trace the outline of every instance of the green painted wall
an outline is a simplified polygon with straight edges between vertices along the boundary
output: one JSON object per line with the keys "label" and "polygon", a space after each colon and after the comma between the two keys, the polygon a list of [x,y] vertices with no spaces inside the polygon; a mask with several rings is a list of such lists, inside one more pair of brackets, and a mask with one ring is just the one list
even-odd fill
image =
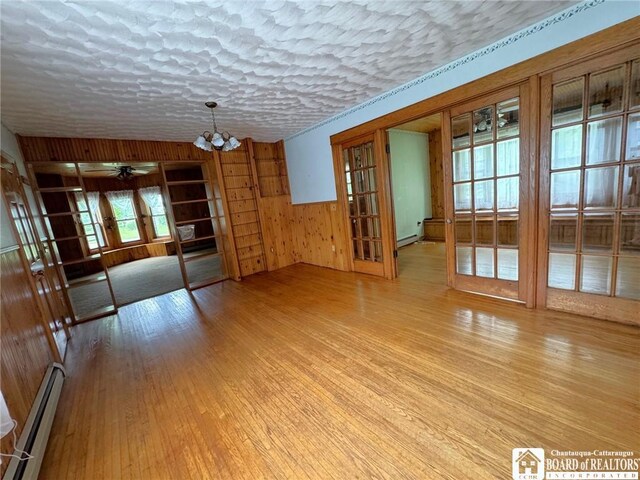
{"label": "green painted wall", "polygon": [[392,183],[397,237],[398,241],[413,235],[423,236],[423,229],[422,220],[432,216],[429,160],[428,151],[428,134],[391,129],[389,133]]}

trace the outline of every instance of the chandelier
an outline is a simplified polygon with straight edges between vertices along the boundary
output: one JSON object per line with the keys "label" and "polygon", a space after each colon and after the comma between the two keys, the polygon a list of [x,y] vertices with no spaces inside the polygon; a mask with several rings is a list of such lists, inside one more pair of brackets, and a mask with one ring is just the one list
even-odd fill
{"label": "chandelier", "polygon": [[242,143],[225,131],[221,132],[218,131],[215,119],[214,110],[217,106],[217,102],[210,101],[205,103],[206,107],[211,110],[213,128],[213,132],[207,131],[198,136],[194,142],[194,145],[203,150],[207,151],[211,151],[214,149],[218,151],[230,151],[238,148]]}

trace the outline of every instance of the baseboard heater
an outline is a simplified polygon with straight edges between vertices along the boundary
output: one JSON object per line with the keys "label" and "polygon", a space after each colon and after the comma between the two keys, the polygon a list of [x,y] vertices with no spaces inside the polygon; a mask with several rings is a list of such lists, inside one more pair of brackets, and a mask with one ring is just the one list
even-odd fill
{"label": "baseboard heater", "polygon": [[398,248],[414,243],[419,240],[419,239],[418,235],[411,235],[413,236],[406,237],[397,241],[397,248]]}
{"label": "baseboard heater", "polygon": [[36,480],[39,473],[62,388],[66,373],[64,367],[57,363],[52,363],[47,369],[41,385],[35,399],[31,410],[15,449],[29,453],[30,458],[25,457],[24,459],[12,458],[3,477],[3,480]]}

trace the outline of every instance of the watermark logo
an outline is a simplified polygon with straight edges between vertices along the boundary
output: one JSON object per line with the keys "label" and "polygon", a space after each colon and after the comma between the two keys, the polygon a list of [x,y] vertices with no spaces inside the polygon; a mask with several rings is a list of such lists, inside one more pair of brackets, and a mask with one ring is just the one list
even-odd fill
{"label": "watermark logo", "polygon": [[515,448],[512,452],[512,472],[514,480],[544,480],[545,476],[544,457],[544,449],[540,448]]}

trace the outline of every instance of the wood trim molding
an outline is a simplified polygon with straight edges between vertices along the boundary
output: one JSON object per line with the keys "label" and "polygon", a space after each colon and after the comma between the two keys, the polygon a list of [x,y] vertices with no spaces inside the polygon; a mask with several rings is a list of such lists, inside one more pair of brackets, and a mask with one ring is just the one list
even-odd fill
{"label": "wood trim molding", "polygon": [[583,61],[589,57],[598,55],[608,50],[628,45],[634,45],[640,41],[640,16],[629,20],[529,59],[463,85],[408,106],[333,135],[330,138],[332,144],[338,144],[348,139],[369,133],[379,129],[387,129],[418,118],[439,112],[460,102],[469,100],[526,80],[533,75],[539,75]]}

